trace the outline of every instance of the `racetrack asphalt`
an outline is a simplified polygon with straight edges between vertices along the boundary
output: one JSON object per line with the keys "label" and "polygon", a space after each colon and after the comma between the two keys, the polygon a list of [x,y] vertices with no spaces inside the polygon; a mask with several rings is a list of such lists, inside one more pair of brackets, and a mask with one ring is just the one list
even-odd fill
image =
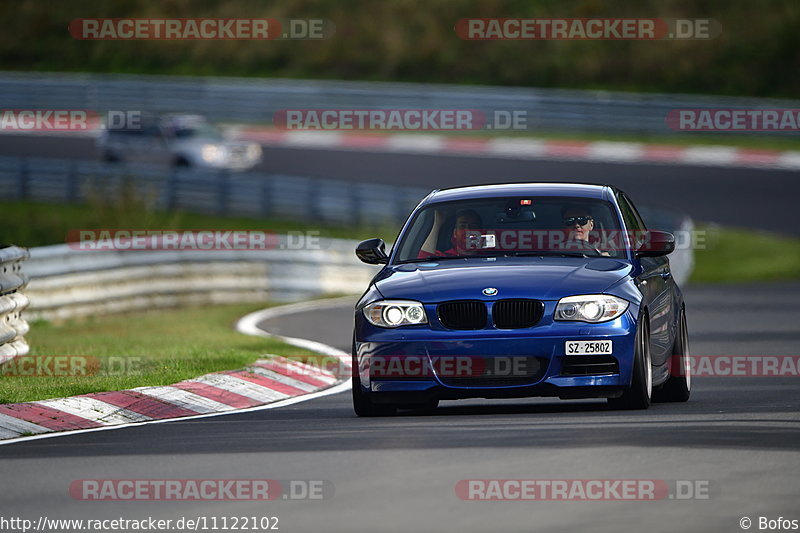
{"label": "racetrack asphalt", "polygon": [[[518,181],[572,181],[613,184],[624,190],[640,205],[674,209],[688,214],[698,221],[711,222],[729,226],[765,230],[800,237],[800,224],[796,224],[796,199],[800,193],[800,174],[797,170],[646,163],[620,163],[589,161],[561,161],[542,159],[435,154],[413,154],[313,148],[307,147],[264,146],[264,161],[256,170],[270,173],[422,187],[433,189],[483,183]],[[94,159],[98,158],[93,139],[85,137],[43,136],[0,134],[0,155]]]}
{"label": "racetrack asphalt", "polygon": [[[280,531],[548,531],[740,531],[739,520],[747,515],[758,529],[758,517],[800,519],[797,497],[800,490],[800,394],[797,377],[739,378],[710,377],[695,379],[692,399],[687,404],[655,404],[647,411],[610,411],[601,401],[544,399],[447,402],[431,414],[409,413],[392,418],[360,419],[353,414],[348,392],[278,409],[144,426],[0,446],[3,493],[0,516],[67,518],[171,518],[205,516],[278,516]],[[800,337],[796,322],[800,306],[800,282],[763,285],[688,287],[685,291],[692,353],[696,355],[796,355]],[[263,478],[285,480],[328,480],[336,488],[332,497],[321,501],[227,502],[83,502],[72,499],[67,489],[73,480],[84,479],[138,479]],[[640,479],[709,481],[710,499],[612,502],[479,502],[459,500],[454,489],[460,479]],[[305,312],[271,319],[261,326],[277,334],[309,338],[349,349],[353,309],[346,304],[340,308]]]}

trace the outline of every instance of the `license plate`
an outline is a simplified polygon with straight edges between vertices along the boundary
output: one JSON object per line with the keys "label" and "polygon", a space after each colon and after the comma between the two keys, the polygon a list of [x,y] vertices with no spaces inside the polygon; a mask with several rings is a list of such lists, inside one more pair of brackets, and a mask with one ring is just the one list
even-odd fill
{"label": "license plate", "polygon": [[601,355],[608,355],[612,354],[612,341],[608,340],[603,340],[599,341],[566,341],[565,346],[565,351],[566,355],[592,355],[596,354]]}

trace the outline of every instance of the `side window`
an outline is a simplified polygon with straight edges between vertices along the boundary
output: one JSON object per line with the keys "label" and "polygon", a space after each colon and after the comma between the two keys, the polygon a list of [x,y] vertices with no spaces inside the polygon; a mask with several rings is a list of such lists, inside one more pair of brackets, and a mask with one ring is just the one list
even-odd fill
{"label": "side window", "polygon": [[638,223],[639,227],[643,230],[647,230],[646,224],[644,222],[641,216],[635,206],[633,202],[627,196],[623,194],[622,196],[624,197]]}
{"label": "side window", "polygon": [[141,129],[133,129],[113,128],[108,130],[109,139],[116,141],[120,141],[125,140],[131,138],[138,138],[141,134]]}
{"label": "side window", "polygon": [[143,136],[149,138],[156,138],[160,137],[160,132],[159,128],[157,124],[149,124],[143,128],[142,133]]}
{"label": "side window", "polygon": [[633,233],[633,244],[634,248],[638,248],[641,245],[644,238],[643,232],[645,227],[640,217],[631,204],[625,195],[621,194],[618,197],[619,204],[627,231]]}

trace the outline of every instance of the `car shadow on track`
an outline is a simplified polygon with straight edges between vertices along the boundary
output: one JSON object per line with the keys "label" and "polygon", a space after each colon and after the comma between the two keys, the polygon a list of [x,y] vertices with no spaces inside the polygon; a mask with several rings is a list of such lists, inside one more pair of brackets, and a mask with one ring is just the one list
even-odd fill
{"label": "car shadow on track", "polygon": [[577,403],[528,403],[524,404],[514,403],[490,403],[478,405],[459,405],[455,403],[442,404],[434,410],[400,410],[396,416],[400,417],[417,416],[474,416],[489,415],[493,416],[507,414],[541,414],[583,412],[602,412],[613,411],[618,412],[603,401],[583,402]]}

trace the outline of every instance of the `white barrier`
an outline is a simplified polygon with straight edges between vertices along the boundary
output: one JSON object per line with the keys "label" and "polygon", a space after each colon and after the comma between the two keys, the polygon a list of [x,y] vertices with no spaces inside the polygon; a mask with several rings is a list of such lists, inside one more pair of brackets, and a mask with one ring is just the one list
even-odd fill
{"label": "white barrier", "polygon": [[335,239],[319,239],[319,250],[177,251],[89,251],[73,249],[67,244],[33,248],[26,269],[31,280],[26,292],[32,304],[27,315],[34,318],[61,319],[78,316],[182,305],[299,300],[333,294],[346,294],[363,292],[377,269],[360,262],[354,255],[355,242]]}
{"label": "white barrier", "polygon": [[28,251],[14,246],[0,248],[0,362],[19,355],[24,355],[28,353],[29,348],[24,336],[30,328],[21,313],[28,305],[29,301],[26,295],[21,292],[25,287],[28,281],[27,276],[23,274],[21,264],[28,256]]}

